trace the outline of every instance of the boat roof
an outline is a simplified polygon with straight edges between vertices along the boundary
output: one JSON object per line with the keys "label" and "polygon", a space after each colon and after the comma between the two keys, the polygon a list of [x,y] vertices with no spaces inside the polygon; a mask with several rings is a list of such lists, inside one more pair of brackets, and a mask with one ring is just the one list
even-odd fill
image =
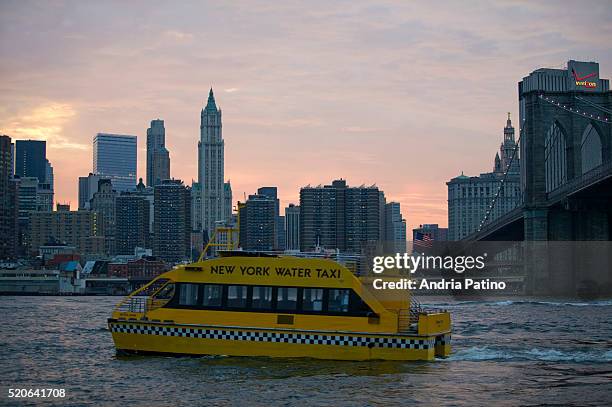
{"label": "boat roof", "polygon": [[279,254],[265,252],[257,251],[253,251],[231,250],[224,251],[218,251],[220,257],[280,257]]}
{"label": "boat roof", "polygon": [[348,288],[360,285],[359,281],[349,269],[337,262],[330,259],[320,258],[303,258],[288,256],[255,255],[250,253],[245,255],[231,255],[180,266],[162,275],[176,282],[192,282],[196,283],[285,286],[307,287]]}

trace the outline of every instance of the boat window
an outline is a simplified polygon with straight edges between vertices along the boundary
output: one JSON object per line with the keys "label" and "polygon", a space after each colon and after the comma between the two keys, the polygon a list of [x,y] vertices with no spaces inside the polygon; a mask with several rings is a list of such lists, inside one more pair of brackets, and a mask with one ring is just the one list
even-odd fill
{"label": "boat window", "polygon": [[162,286],[167,282],[170,280],[166,278],[158,278],[146,286],[136,293],[137,296],[150,296]]}
{"label": "boat window", "polygon": [[179,289],[179,305],[198,305],[198,290],[199,286],[198,284],[182,283]]}
{"label": "boat window", "polygon": [[353,291],[351,292],[350,307],[351,313],[366,315],[369,313],[373,312],[371,308],[363,300],[358,294]]}
{"label": "boat window", "polygon": [[303,303],[302,309],[305,311],[322,311],[323,307],[323,296],[324,290],[320,288],[304,288],[302,297]]}
{"label": "boat window", "polygon": [[247,299],[247,286],[239,286],[229,285],[227,293],[227,306],[233,308],[242,308],[246,307]]}
{"label": "boat window", "polygon": [[221,310],[237,310],[255,312],[281,312],[327,315],[366,316],[372,313],[372,309],[358,294],[351,289],[339,289],[304,287],[282,287],[214,284],[181,283],[177,284],[170,282],[164,286],[153,296],[153,300],[164,304],[160,305],[171,308],[205,309],[210,308]]}
{"label": "boat window", "polygon": [[349,306],[350,290],[346,289],[329,289],[328,310],[330,312],[349,312]]}
{"label": "boat window", "polygon": [[254,286],[252,294],[252,303],[251,307],[255,309],[272,309],[272,287]]}
{"label": "boat window", "polygon": [[294,287],[290,288],[284,287],[279,287],[277,295],[277,309],[282,310],[295,310],[297,307],[297,293],[298,289]]}
{"label": "boat window", "polygon": [[202,306],[221,306],[222,294],[223,290],[221,285],[206,284],[203,289],[203,293]]}
{"label": "boat window", "polygon": [[170,283],[166,285],[163,288],[155,294],[154,297],[157,300],[171,300],[174,295],[175,286],[174,283]]}

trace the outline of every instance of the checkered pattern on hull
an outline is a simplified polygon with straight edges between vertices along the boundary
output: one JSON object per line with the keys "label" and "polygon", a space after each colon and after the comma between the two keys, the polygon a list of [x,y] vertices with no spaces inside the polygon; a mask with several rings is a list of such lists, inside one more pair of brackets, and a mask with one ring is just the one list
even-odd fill
{"label": "checkered pattern on hull", "polygon": [[155,325],[127,324],[110,323],[111,332],[135,334],[183,337],[206,339],[231,340],[281,343],[350,346],[376,347],[426,350],[434,347],[434,339],[413,339],[344,335],[329,335],[319,334],[267,332],[218,329],[168,327]]}

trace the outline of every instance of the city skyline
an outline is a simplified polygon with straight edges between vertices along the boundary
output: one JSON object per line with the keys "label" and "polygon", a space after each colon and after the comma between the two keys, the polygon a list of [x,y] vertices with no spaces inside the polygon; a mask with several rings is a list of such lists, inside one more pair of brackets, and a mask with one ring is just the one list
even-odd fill
{"label": "city skyline", "polygon": [[224,112],[225,178],[231,181],[236,199],[264,185],[277,185],[282,207],[298,202],[300,186],[324,184],[335,178],[345,178],[353,185],[379,185],[391,200],[400,202],[410,229],[426,222],[447,226],[445,182],[462,172],[471,176],[490,171],[490,157],[497,149],[507,110],[517,117],[517,82],[539,66],[559,66],[569,59],[598,60],[603,78],[611,76],[612,52],[605,40],[612,35],[611,12],[604,2],[570,14],[565,9],[573,3],[556,3],[557,7],[524,3],[519,6],[508,3],[463,8],[456,4],[441,8],[435,22],[415,19],[423,5],[405,4],[330,6],[308,10],[297,5],[267,6],[218,5],[200,8],[188,3],[147,8],[143,2],[126,5],[118,15],[109,4],[43,4],[36,7],[16,3],[2,5],[0,51],[7,61],[0,69],[3,79],[0,131],[15,140],[32,139],[47,140],[47,157],[54,167],[55,201],[77,203],[78,177],[91,172],[92,137],[100,132],[138,135],[138,177],[146,178],[146,129],[153,118],[164,119],[168,132],[167,147],[173,157],[171,175],[187,183],[197,179],[198,116],[211,85]]}

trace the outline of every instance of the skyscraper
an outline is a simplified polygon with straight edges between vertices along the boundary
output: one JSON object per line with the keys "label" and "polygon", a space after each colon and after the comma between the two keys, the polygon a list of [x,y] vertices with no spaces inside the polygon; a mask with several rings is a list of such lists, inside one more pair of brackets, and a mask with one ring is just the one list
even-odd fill
{"label": "skyscraper", "polygon": [[276,220],[277,220],[276,225],[277,223],[277,250],[281,251],[286,250],[286,239],[285,220],[285,216],[278,216]]}
{"label": "skyscraper", "polygon": [[37,177],[22,177],[19,182],[18,195],[20,217],[27,216],[28,212],[39,211],[41,201],[38,197],[39,187],[39,181]]}
{"label": "skyscraper", "polygon": [[15,169],[15,175],[22,177],[34,177],[38,178],[39,182],[47,182],[47,163],[46,154],[46,142],[37,140],[16,140],[16,146]]}
{"label": "skyscraper", "polygon": [[293,204],[289,204],[289,206],[285,208],[285,217],[286,243],[286,250],[300,250],[300,243],[299,239],[300,231],[300,207]]}
{"label": "skyscraper", "polygon": [[[15,173],[15,164],[16,156],[15,143],[12,143],[11,141],[10,145],[11,161],[10,168],[11,178]],[[10,136],[9,139],[10,141]]]}
{"label": "skyscraper", "polygon": [[99,133],[93,138],[93,173],[103,178],[110,179],[115,190],[120,192],[135,188],[136,184],[137,158],[137,136]]}
{"label": "skyscraper", "polygon": [[40,182],[43,182],[49,185],[49,188],[52,192],[54,189],[54,177],[53,168],[49,160],[46,160],[45,169],[45,180]]}
{"label": "skyscraper", "polygon": [[146,173],[147,186],[152,187],[159,184],[163,180],[170,179],[170,160],[169,153],[165,146],[165,129],[163,120],[158,119],[151,121],[151,126],[147,130],[147,175]]}
{"label": "skyscraper", "polygon": [[202,192],[200,183],[192,181],[191,190],[191,208],[192,220],[191,218],[192,226],[192,231],[198,232],[202,232],[203,229],[201,224],[202,220],[201,212],[202,210]]}
{"label": "skyscraper", "polygon": [[134,254],[135,247],[150,248],[149,218],[150,220],[150,206],[146,197],[130,193],[126,193],[116,198],[116,207],[115,212],[116,226],[115,231],[116,253],[122,255]]}
{"label": "skyscraper", "polygon": [[331,185],[313,187],[309,186],[300,189],[300,250],[305,251],[313,250],[317,246],[322,246],[328,249],[337,249],[343,252],[360,253],[365,244],[382,241],[384,229],[384,194],[375,186],[348,187],[345,180],[334,180]]}
{"label": "skyscraper", "polygon": [[223,198],[225,202],[224,209],[224,220],[227,222],[231,223],[232,221],[232,189],[230,181],[228,181],[224,183],[224,198]]}
{"label": "skyscraper", "polygon": [[98,183],[100,179],[100,176],[89,172],[89,175],[85,177],[79,177],[78,196],[78,209],[90,209],[90,201],[98,190]]}
{"label": "skyscraper", "polygon": [[0,135],[0,237],[0,259],[11,258],[16,257],[17,239],[17,230],[18,206],[16,184],[13,180],[13,151],[11,138],[5,135]]}
{"label": "skyscraper", "polygon": [[211,87],[206,107],[201,112],[200,140],[198,144],[198,179],[202,192],[201,204],[202,208],[201,215],[202,221],[196,220],[209,237],[214,233],[216,222],[229,222],[228,216],[231,212],[231,208],[226,208],[228,199],[231,203],[231,198],[226,195],[231,193],[231,188],[226,187],[224,181],[224,141],[222,135],[222,111],[217,108],[212,88]]}
{"label": "skyscraper", "polygon": [[277,219],[276,214],[276,200],[269,195],[257,194],[255,195],[250,195],[244,205],[240,205],[239,214],[240,227],[239,236],[240,246],[246,250],[269,251],[275,250],[276,242],[275,232]]}
{"label": "skyscraper", "polygon": [[274,240],[275,238],[274,249],[277,250],[284,250],[284,245],[281,245],[281,241],[283,241],[280,236],[282,229],[284,232],[284,225],[282,228],[280,225],[280,202],[278,198],[278,192],[277,187],[269,186],[267,187],[260,187],[257,191],[257,195],[266,196],[275,201],[275,211],[274,234]]}
{"label": "skyscraper", "polygon": [[153,254],[168,262],[177,263],[189,258],[191,254],[191,198],[190,189],[183,185],[182,180],[164,180],[154,188],[154,225]]}
{"label": "skyscraper", "polygon": [[390,202],[385,205],[385,239],[386,249],[390,252],[402,253],[406,252],[406,221],[402,216],[400,203],[396,202]]}
{"label": "skyscraper", "polygon": [[100,179],[98,185],[98,189],[91,200],[90,205],[91,210],[97,212],[99,218],[98,227],[100,228],[98,234],[104,236],[106,243],[106,252],[110,254],[115,254],[115,231],[116,221],[115,217],[116,209],[116,198],[118,194],[114,189],[110,179]]}
{"label": "skyscraper", "polygon": [[53,209],[54,198],[54,194],[51,183],[38,183],[36,196],[37,204],[37,211],[52,211]]}
{"label": "skyscraper", "polygon": [[39,205],[41,201],[38,196],[39,188],[39,182],[37,177],[23,177],[17,178],[16,189],[18,204],[18,238],[17,242],[19,249],[20,255],[29,255],[30,239],[30,214],[37,211],[41,208]]}
{"label": "skyscraper", "polygon": [[[139,181],[136,187],[136,189],[121,193],[126,194],[138,196],[144,198],[148,202],[149,206],[149,234],[151,237],[153,233],[154,211],[154,187],[146,187],[144,183],[142,178],[139,178]],[[152,243],[150,242],[148,247],[150,248]]]}

